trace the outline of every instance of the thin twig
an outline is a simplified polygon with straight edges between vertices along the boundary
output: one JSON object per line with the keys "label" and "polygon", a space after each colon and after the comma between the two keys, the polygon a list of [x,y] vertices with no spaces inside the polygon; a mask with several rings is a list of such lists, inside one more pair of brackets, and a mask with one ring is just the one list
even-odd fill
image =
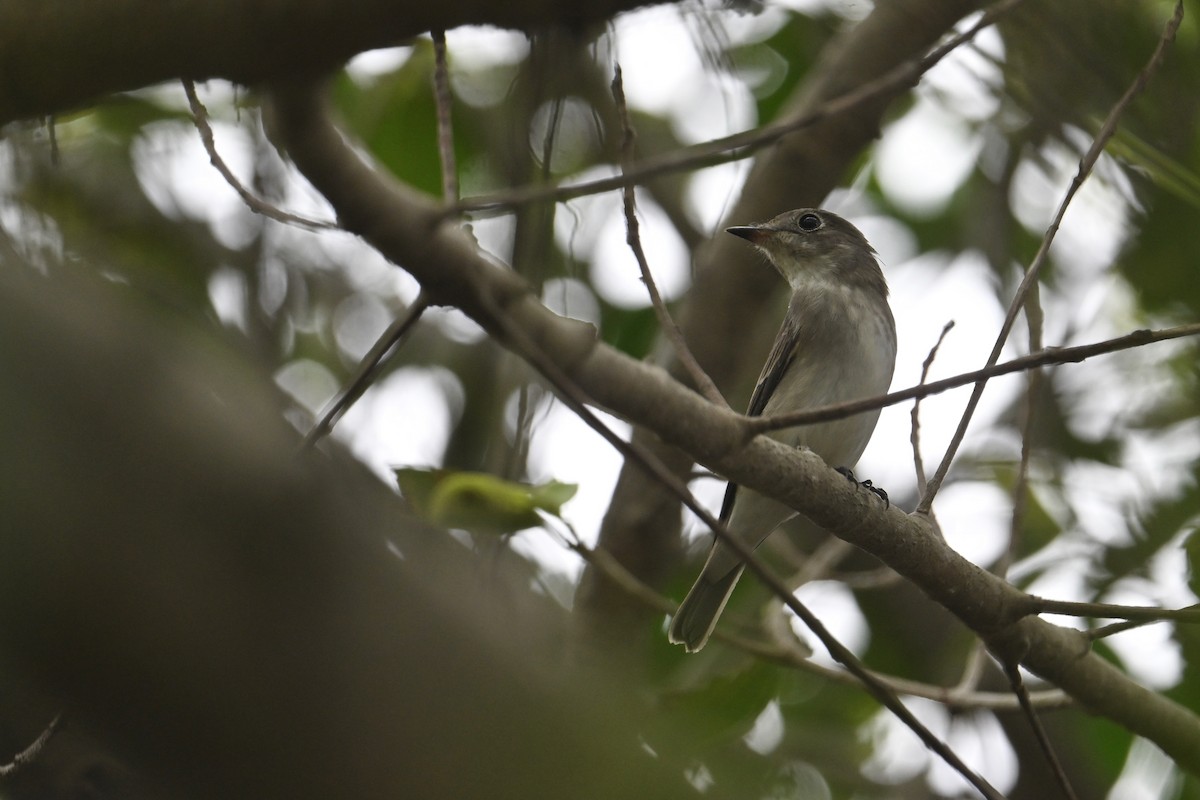
{"label": "thin twig", "polygon": [[1025,602],[1030,603],[1031,613],[1042,614],[1057,614],[1067,616],[1152,621],[1165,621],[1169,620],[1195,624],[1200,622],[1200,605],[1193,605],[1177,609],[1167,609],[1150,606],[1133,606],[1114,604],[1082,602],[1049,599],[1033,595],[1026,595]]}
{"label": "thin twig", "polygon": [[332,430],[333,426],[365,391],[377,375],[386,358],[399,344],[419,319],[430,303],[423,292],[417,298],[403,317],[394,321],[374,344],[340,394],[324,413],[318,422],[306,436],[301,445],[302,449],[311,448]]}
{"label": "thin twig", "polygon": [[587,406],[588,398],[573,380],[520,327],[513,323],[490,295],[480,291],[477,297],[492,321],[512,345],[554,388],[567,407],[627,459],[635,463],[675,495],[707,525],[721,541],[732,549],[743,563],[805,623],[833,658],[859,679],[868,692],[914,732],[923,743],[990,800],[1004,797],[993,786],[967,766],[953,750],[921,723],[890,688],[876,678],[852,652],[833,636],[818,618],[788,590],[787,586],[756,556],[751,548],[730,533],[726,526],[698,501],[683,482],[655,455],[635,441],[627,441],[612,431]]}
{"label": "thin twig", "polygon": [[[1025,405],[1021,422],[1021,453],[1011,494],[1012,508],[1008,541],[1005,551],[992,568],[993,573],[1004,578],[1019,552],[1029,498],[1028,478],[1033,448],[1033,431],[1044,374],[1039,367],[1028,371]],[[1036,283],[1031,288],[1025,307],[1030,350],[1036,352],[1042,348],[1044,317],[1040,302],[1040,292]]]}
{"label": "thin twig", "polygon": [[[783,580],[793,593],[806,584],[824,578],[830,578],[834,567],[855,550],[853,545],[835,536],[828,536],[807,557],[792,559],[800,565]],[[796,647],[797,638],[788,618],[782,611],[784,603],[780,597],[773,597],[762,610],[762,625],[768,638],[778,647],[788,649]],[[792,544],[783,536],[779,544],[787,546]]]}
{"label": "thin twig", "polygon": [[920,397],[924,397],[969,384],[982,382],[995,377],[1053,364],[1078,363],[1092,357],[1164,341],[1200,335],[1200,322],[1155,331],[1143,329],[1118,337],[1094,343],[1069,347],[1055,347],[970,372],[876,397],[784,414],[747,418],[742,422],[750,436],[768,431],[844,418],[867,411],[886,407]]}
{"label": "thin twig", "polygon": [[590,548],[577,537],[565,542],[567,547],[601,572],[610,580],[625,592],[649,607],[665,615],[673,614],[677,607],[675,603],[655,591],[622,565],[618,559],[606,550],[600,547]]}
{"label": "thin twig", "polygon": [[51,165],[56,167],[60,165],[60,152],[56,129],[56,115],[49,115],[43,118],[43,124],[46,126],[50,151],[50,161]]}
{"label": "thin twig", "polygon": [[517,391],[517,401],[516,416],[513,427],[512,445],[508,450],[503,477],[514,478],[524,475],[527,467],[528,453],[532,435],[535,408],[530,401],[530,383],[522,382]]}
{"label": "thin twig", "polygon": [[546,123],[546,130],[542,142],[542,151],[540,156],[541,166],[541,177],[543,183],[549,182],[552,171],[553,158],[555,145],[560,131],[562,116],[564,109],[564,97],[559,93],[550,102],[550,116]]}
{"label": "thin twig", "polygon": [[[924,494],[927,480],[920,445],[920,407],[922,398],[918,397],[915,401],[911,413],[911,424],[910,441],[912,449],[918,494]],[[954,320],[949,320],[944,326],[937,340],[929,352],[923,364],[918,386],[925,385],[930,370],[942,343],[949,332],[955,325]]]}
{"label": "thin twig", "polygon": [[[1168,22],[1152,55],[1133,82],[1111,110],[1090,147],[1079,163],[1077,172],[1063,198],[1034,258],[1016,291],[987,362],[988,367],[996,363],[1017,316],[1033,283],[1037,280],[1066,211],[1115,132],[1122,116],[1134,99],[1144,90],[1153,74],[1159,69],[1183,19],[1183,2],[1179,0],[1172,18]],[[917,513],[927,513],[947,474],[961,444],[987,382],[981,381],[975,385],[965,410],[943,458],[916,509]]]}
{"label": "thin twig", "polygon": [[[343,390],[304,439],[302,448],[310,448],[331,431],[336,423],[362,395],[381,370],[388,357],[398,349],[398,345],[429,307],[428,297],[422,292],[401,318],[394,320],[372,346]],[[445,31],[434,31],[432,35],[435,55],[433,86],[436,110],[438,147],[442,176],[443,199],[447,202],[454,202],[458,191],[451,116],[451,98],[448,81]]]}
{"label": "thin twig", "polygon": [[207,109],[198,98],[193,81],[184,79],[182,82],[192,113],[193,120],[212,165],[238,195],[249,209],[253,212],[282,223],[295,225],[312,230],[323,230],[338,229],[340,226],[333,222],[321,221],[284,211],[262,199],[245,187],[233,173],[216,149],[214,134],[208,119]]}
{"label": "thin twig", "polygon": [[[635,186],[631,183],[623,188],[623,203],[627,234],[626,240],[636,259],[644,283],[659,321],[660,328],[670,343],[677,358],[703,396],[715,404],[728,408],[728,403],[713,381],[703,370],[686,344],[682,332],[673,319],[657,287],[641,243],[635,204]],[[630,120],[623,85],[621,66],[615,65],[612,91],[622,125],[621,159],[623,167],[631,162],[636,134]]]}
{"label": "thin twig", "polygon": [[1089,630],[1083,632],[1087,639],[1092,642],[1144,626],[1170,621],[1171,620],[1161,619],[1132,619],[1110,624]]}
{"label": "thin twig", "polygon": [[[1019,702],[1008,692],[965,690],[954,687],[944,687],[880,673],[873,673],[898,694],[932,700],[954,710],[963,711],[967,710],[1014,711],[1019,707]],[[1074,705],[1072,698],[1060,689],[1045,689],[1029,694],[1030,701],[1036,708],[1048,710],[1068,708]],[[844,684],[858,684],[857,679],[845,670],[827,667],[809,660],[801,664],[805,669]]]}
{"label": "thin twig", "polygon": [[449,84],[446,39],[444,30],[437,30],[432,32],[435,66],[433,77],[434,95],[436,111],[438,151],[441,165],[443,198],[446,203],[456,202],[458,195],[457,171],[454,150],[451,108],[452,100]]}
{"label": "thin twig", "polygon": [[1019,665],[1014,662],[1004,661],[1004,671],[1027,719],[1065,797],[1069,800],[1077,800],[1077,796],[1073,788],[1033,705],[1020,673]]}
{"label": "thin twig", "polygon": [[796,588],[830,575],[834,567],[842,562],[847,556],[856,551],[853,545],[834,536],[827,536],[820,546],[815,549],[809,557],[805,559],[801,567],[791,578],[788,583]]}
{"label": "thin twig", "polygon": [[467,212],[501,212],[541,201],[561,201],[623,188],[661,175],[692,170],[742,159],[792,133],[851,110],[884,94],[914,84],[947,55],[1020,4],[1024,0],[1002,0],[989,8],[970,29],[951,37],[924,57],[904,62],[883,76],[829,101],[800,117],[781,120],[758,128],[647,158],[612,177],[566,185],[551,183],[524,187],[496,194],[468,198],[444,210],[445,217],[455,217]]}
{"label": "thin twig", "polygon": [[0,778],[9,778],[22,769],[35,761],[50,739],[60,727],[64,716],[60,713],[56,715],[38,737],[26,748],[14,756],[11,762],[0,766]]}

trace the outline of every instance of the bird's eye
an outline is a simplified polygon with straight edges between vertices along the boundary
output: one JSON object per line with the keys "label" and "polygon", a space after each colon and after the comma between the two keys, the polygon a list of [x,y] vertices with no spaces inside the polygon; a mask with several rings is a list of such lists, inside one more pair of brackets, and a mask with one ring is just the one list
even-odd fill
{"label": "bird's eye", "polygon": [[799,218],[797,223],[799,228],[804,231],[814,231],[821,227],[822,221],[818,215],[811,213],[806,213]]}

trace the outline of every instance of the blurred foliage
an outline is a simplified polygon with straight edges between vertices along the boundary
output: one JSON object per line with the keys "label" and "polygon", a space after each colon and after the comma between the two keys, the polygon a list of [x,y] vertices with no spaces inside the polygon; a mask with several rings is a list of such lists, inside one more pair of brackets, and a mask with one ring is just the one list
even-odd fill
{"label": "blurred foliage", "polygon": [[558,517],[562,505],[575,495],[577,486],[556,481],[538,485],[532,485],[500,480],[489,474],[436,469],[399,468],[395,472],[400,491],[419,514],[431,522],[447,528],[461,528],[482,533],[505,534],[540,526],[542,522],[541,512]]}
{"label": "blurred foliage", "polygon": [[[360,82],[352,81],[344,72],[337,80],[333,89],[335,101],[349,126],[362,138],[363,143],[380,162],[405,183],[433,195],[441,194],[441,172],[438,154],[436,108],[432,90],[434,55],[431,41],[422,39],[413,43],[410,54],[403,64],[384,79]],[[471,107],[458,103],[452,112],[459,123],[455,138],[455,156],[461,158],[483,150],[479,135],[483,128],[471,119]]]}
{"label": "blurred foliage", "polygon": [[[162,311],[163,319],[231,337],[271,375],[304,358],[336,384],[346,380],[368,345],[416,294],[355,242],[281,227],[240,210],[236,237],[195,207],[164,202],[161,187],[176,183],[173,146],[196,137],[178,91],[155,89],[124,95],[58,122],[58,163],[38,128],[9,133],[3,244],[52,274],[56,263],[82,261]],[[1014,551],[1016,582],[1026,587],[1066,564],[1099,596],[1139,578],[1154,587],[1185,540],[1193,595],[1197,588],[1200,457],[1171,455],[1169,481],[1138,473],[1155,467],[1132,457],[1146,434],[1196,441],[1200,404],[1197,346],[1186,343],[1099,363],[1092,393],[1113,393],[1119,409],[1099,425],[1054,373],[1048,372],[1035,408],[1031,486]],[[913,236],[918,252],[983,252],[993,273],[995,298],[1005,305],[1043,233],[1020,221],[1019,169],[1053,172],[1052,147],[1077,155],[1153,48],[1169,4],[1086,0],[1029,1],[999,25],[1002,56],[973,51],[997,70],[965,78],[996,103],[994,114],[956,118],[981,144],[981,157],[937,213],[910,208],[887,192],[864,154],[860,206],[890,218]],[[649,725],[646,746],[685,765],[692,782],[721,797],[929,797],[923,771],[893,786],[867,777],[862,768],[878,746],[869,734],[877,706],[857,689],[740,655],[685,657],[660,641],[646,657],[659,719]],[[1194,19],[1188,22],[1145,96],[1132,105],[1104,167],[1122,204],[1111,224],[1127,229],[1116,258],[1087,279],[1110,287],[1100,322],[1068,337],[1194,320],[1200,313],[1200,224],[1200,44]],[[464,193],[480,194],[557,179],[612,172],[621,133],[609,91],[608,33],[543,33],[501,60],[456,67],[450,36],[455,156]],[[546,401],[528,395],[531,375],[469,326],[442,316],[425,320],[388,364],[378,382],[401,369],[443,368],[459,388],[444,392],[446,404],[460,403],[438,473],[400,470],[400,489],[419,506],[416,477],[444,477],[427,492],[454,491],[426,504],[446,526],[487,527],[508,532],[537,524],[536,508],[556,511],[570,494],[557,482],[548,501],[523,484],[542,480],[526,461]],[[337,107],[361,145],[400,180],[435,197],[441,193],[430,41],[421,38],[402,49],[395,68],[368,75],[347,70],[333,84]],[[659,327],[651,308],[619,306],[594,285],[596,214],[541,202],[501,217],[472,220],[483,245],[539,287],[554,278],[574,278],[591,290],[602,340],[639,359],[652,353]],[[694,33],[724,24],[720,12],[688,6],[697,48],[710,75],[745,84],[760,121],[775,120],[846,21],[830,13],[787,13],[767,34],[746,41]],[[852,590],[867,620],[866,661],[883,672],[948,687],[960,680],[974,639],[945,612],[907,585],[883,581]],[[1122,774],[1132,741],[1128,732],[1078,712],[1054,716],[1054,731],[1102,793]],[[281,206],[295,199],[290,175],[266,142],[254,106],[237,99],[209,105],[223,131],[239,129],[250,143],[246,184]],[[689,249],[708,235],[690,209],[688,176],[669,175],[644,187]],[[639,155],[667,152],[683,142],[676,110],[632,108]],[[1168,694],[1189,708],[1200,708],[1200,639],[1195,629],[1172,627],[1182,667]],[[1120,531],[1092,529],[1097,516],[1087,484],[1099,468],[1130,474],[1143,492],[1106,501]],[[983,448],[963,454],[955,476],[985,481],[1012,495],[1017,464]],[[752,749],[744,737],[768,707],[778,712],[778,741]],[[997,441],[1020,441],[1022,398],[995,422]],[[880,566],[859,553],[838,566],[841,576],[874,575]],[[1054,260],[1045,276],[1048,290],[1071,285],[1069,266]],[[1028,737],[1022,719],[1001,712],[1010,739]],[[1012,797],[1043,797],[1023,774]],[[1187,777],[1178,796],[1200,797],[1197,781]],[[986,670],[982,687],[1003,692],[994,671]],[[1146,601],[1174,603],[1180,594],[1164,591]],[[954,102],[929,93],[942,110],[955,115]],[[896,120],[914,107],[908,99],[896,105]],[[219,282],[237,290],[215,302]]]}

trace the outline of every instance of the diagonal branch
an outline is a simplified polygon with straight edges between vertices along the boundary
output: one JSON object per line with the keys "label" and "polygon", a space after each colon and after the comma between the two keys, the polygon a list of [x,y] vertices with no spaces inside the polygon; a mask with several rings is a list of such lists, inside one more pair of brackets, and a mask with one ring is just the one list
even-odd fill
{"label": "diagonal branch", "polygon": [[663,370],[631,358],[597,341],[592,327],[556,316],[539,303],[527,283],[482,258],[461,229],[438,223],[439,211],[431,201],[363,162],[329,120],[327,106],[311,85],[281,86],[274,96],[275,129],[296,165],[333,206],[344,224],[412,273],[436,302],[453,304],[472,317],[505,346],[529,358],[551,363],[595,404],[648,429],[729,478],[789,504],[832,533],[880,558],[986,639],[993,651],[1010,657],[1055,684],[1090,709],[1155,742],[1185,768],[1200,774],[1200,719],[1192,711],[1138,685],[1090,650],[1080,633],[1028,616],[1040,610],[1035,600],[958,555],[934,534],[923,517],[873,503],[812,453],[791,449],[763,436],[746,442],[744,419],[714,406],[670,378]]}
{"label": "diagonal branch", "polygon": [[207,109],[198,97],[194,82],[183,79],[182,84],[189,103],[195,125],[200,135],[202,143],[212,165],[232,189],[236,192],[248,209],[255,213],[284,224],[290,224],[310,230],[338,229],[337,223],[313,219],[282,210],[253,193],[239,180],[217,150],[214,133],[209,122]]}
{"label": "diagonal branch", "polygon": [[[923,494],[927,480],[920,442],[920,407],[922,398],[917,397],[910,414],[910,442],[913,453],[914,469],[918,491]],[[950,330],[954,327],[955,322],[951,320],[944,325],[938,338],[923,363],[918,385],[925,385],[928,378],[928,374],[936,357],[937,353]]]}
{"label": "diagonal branch", "polygon": [[17,773],[26,768],[35,762],[49,741],[60,728],[64,716],[59,712],[31,744],[23,750],[15,755],[10,763],[0,765],[0,778],[10,779]]}
{"label": "diagonal branch", "polygon": [[318,421],[305,437],[302,448],[311,448],[332,431],[333,427],[350,408],[366,391],[378,376],[386,360],[397,348],[421,317],[429,304],[424,295],[419,295],[403,316],[392,322],[363,358],[355,372],[339,394],[322,414]]}
{"label": "diagonal branch", "polygon": [[[623,190],[623,204],[627,233],[627,241],[637,261],[642,280],[645,285],[658,319],[661,332],[670,342],[676,357],[703,395],[716,405],[729,406],[720,391],[696,360],[688,347],[678,326],[672,317],[657,287],[641,242],[636,211],[636,201],[633,183],[628,183]],[[625,95],[621,68],[618,64],[615,68],[612,90],[622,126],[622,164],[631,160],[636,135],[629,116]]]}
{"label": "diagonal branch", "polygon": [[1066,800],[1078,800],[1078,796],[1073,787],[1031,700],[1030,694],[1021,676],[1019,666],[1015,663],[1006,661],[1003,665],[1004,671],[1027,719],[1034,733],[1035,738],[1046,757],[1052,772]]}

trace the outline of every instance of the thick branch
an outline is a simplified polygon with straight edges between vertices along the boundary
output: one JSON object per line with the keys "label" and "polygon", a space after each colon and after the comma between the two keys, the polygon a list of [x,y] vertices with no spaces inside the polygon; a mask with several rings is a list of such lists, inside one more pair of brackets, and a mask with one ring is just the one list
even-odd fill
{"label": "thick branch", "polygon": [[880,558],[951,611],[997,649],[1055,683],[1087,707],[1154,741],[1189,770],[1200,773],[1200,717],[1165,698],[1141,687],[1091,652],[1077,633],[1028,616],[1037,609],[1025,594],[959,556],[932,531],[925,519],[882,507],[807,451],[795,451],[762,436],[741,447],[739,416],[715,407],[671,379],[663,370],[635,360],[595,340],[594,332],[551,313],[513,275],[484,261],[461,230],[447,226],[428,227],[438,213],[433,204],[363,163],[338,135],[316,90],[293,85],[276,94],[276,119],[281,137],[295,163],[333,205],[343,223],[413,273],[442,302],[454,303],[491,331],[498,328],[486,309],[498,308],[601,406],[658,434],[664,440],[735,481],[787,502],[824,528]]}
{"label": "thick branch", "polygon": [[434,29],[446,30],[470,24],[526,29],[556,25],[577,27],[647,3],[643,0],[603,0],[585,3],[562,3],[557,0],[448,0],[436,3],[399,3],[392,0],[178,0],[108,0],[82,3],[71,0],[39,0],[35,2],[0,2],[0,124],[26,118],[58,114],[89,104],[107,94],[131,90],[182,77],[195,80],[223,77],[249,85],[277,77],[331,68],[362,51],[389,46]]}

